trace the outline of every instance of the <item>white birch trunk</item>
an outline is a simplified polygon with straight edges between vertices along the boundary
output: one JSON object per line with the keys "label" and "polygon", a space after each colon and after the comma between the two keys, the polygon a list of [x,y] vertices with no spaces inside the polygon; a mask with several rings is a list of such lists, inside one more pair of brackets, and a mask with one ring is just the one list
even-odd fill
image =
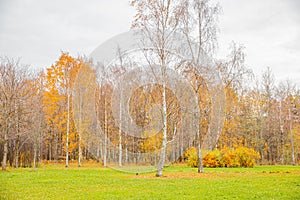
{"label": "white birch trunk", "polygon": [[289,113],[290,125],[289,123],[290,127],[289,126],[290,131],[291,145],[291,152],[292,150],[291,154],[292,160],[292,164],[295,165],[295,157],[294,142],[293,138],[292,123],[292,118],[291,111],[289,108]]}
{"label": "white birch trunk", "polygon": [[79,139],[78,142],[79,143],[78,146],[78,166],[80,167],[82,163],[81,164],[82,158],[82,94],[78,94],[80,95],[79,99],[80,97],[79,106],[79,117],[78,132]]}
{"label": "white birch trunk", "polygon": [[106,106],[106,102],[105,100],[104,111],[104,148],[103,159],[103,163],[104,167],[107,167],[107,113]]}
{"label": "white birch trunk", "polygon": [[69,140],[70,124],[70,95],[69,88],[67,88],[67,125],[66,140],[66,168],[68,168],[69,164],[69,154],[68,150],[69,152],[68,147]]}
{"label": "white birch trunk", "polygon": [[[163,88],[162,92],[163,104],[163,131],[162,146],[160,160],[158,166],[158,168],[156,176],[161,177],[162,175],[162,171],[164,166],[166,150],[167,142],[167,110],[166,93],[166,87],[165,80],[163,80]],[[165,78],[164,75],[163,78]]]}
{"label": "white birch trunk", "polygon": [[33,158],[34,164],[34,168],[35,170],[37,166],[36,162],[37,164],[37,141],[35,141],[34,146],[34,160]]}
{"label": "white birch trunk", "polygon": [[[120,122],[119,123],[119,167],[122,167],[122,99],[121,100],[120,98],[120,102],[119,106],[120,110],[119,117]],[[121,98],[122,98],[122,91],[121,93]]]}

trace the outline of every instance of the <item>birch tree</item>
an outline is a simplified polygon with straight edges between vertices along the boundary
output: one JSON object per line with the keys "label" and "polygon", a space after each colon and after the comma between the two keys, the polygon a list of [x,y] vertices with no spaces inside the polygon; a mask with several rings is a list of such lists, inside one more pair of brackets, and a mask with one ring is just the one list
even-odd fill
{"label": "birch tree", "polygon": [[[191,1],[183,1],[184,11],[181,16],[182,20],[182,27],[181,29],[184,35],[189,46],[189,51],[192,57],[192,62],[189,66],[189,72],[192,73],[192,77],[196,77],[192,84],[196,95],[196,104],[199,105],[199,95],[202,91],[203,86],[197,77],[201,75],[206,70],[212,66],[204,66],[210,62],[206,58],[212,58],[216,48],[217,44],[217,29],[218,31],[217,21],[220,10],[219,4],[213,5],[211,4],[210,0],[193,0]],[[198,170],[199,173],[203,172],[201,139],[203,134],[203,130],[200,130],[200,124],[197,127],[197,151],[199,161]],[[199,112],[204,114],[203,110]],[[200,115],[198,112],[198,116]]]}
{"label": "birch tree", "polygon": [[99,134],[99,137],[103,138],[101,147],[100,148],[100,143],[99,141],[98,148],[97,152],[98,154],[98,158],[100,157],[99,153],[101,148],[103,163],[104,167],[108,167],[107,166],[108,137],[109,124],[108,115],[108,110],[109,104],[108,99],[109,93],[111,93],[109,74],[104,66],[104,65],[98,63],[97,70],[97,76],[98,74],[97,81],[96,92],[95,96],[96,100],[95,104],[96,108],[96,117],[99,125],[98,130],[101,134]]}
{"label": "birch tree", "polygon": [[[56,144],[55,152],[57,155],[57,133],[65,133],[65,142],[66,163],[66,167],[68,167],[69,161],[69,152],[73,151],[76,147],[75,130],[72,115],[72,96],[71,96],[74,85],[74,81],[80,68],[82,64],[81,59],[76,59],[72,57],[67,53],[62,53],[62,54],[57,62],[49,68],[47,70],[47,75],[46,88],[44,101],[48,124],[50,131],[54,133]],[[70,136],[72,136],[72,140],[70,140]],[[51,152],[51,145],[50,147],[49,147]],[[51,155],[49,155],[49,156],[51,160]]]}
{"label": "birch tree", "polygon": [[160,159],[158,166],[157,172],[157,176],[162,176],[162,172],[164,165],[166,152],[167,142],[167,107],[166,84],[166,74],[168,59],[170,58],[170,54],[167,50],[171,47],[173,41],[171,40],[172,36],[175,32],[177,30],[180,18],[179,18],[182,11],[182,4],[180,1],[168,0],[157,0],[153,1],[141,0],[131,0],[131,5],[135,7],[137,12],[134,19],[132,26],[134,28],[141,28],[143,32],[145,38],[150,41],[150,42],[153,47],[153,52],[158,58],[160,67],[161,65],[162,89],[162,107],[163,129],[162,145]]}
{"label": "birch tree", "polygon": [[95,97],[96,79],[96,75],[95,71],[91,67],[91,63],[88,61],[82,60],[83,64],[81,66],[74,83],[73,96],[73,102],[72,109],[73,107],[74,120],[77,126],[76,126],[78,134],[78,166],[81,166],[83,157],[82,152],[85,143],[87,149],[90,141],[86,141],[91,137],[88,137],[92,135],[91,130],[93,121],[95,117],[93,112],[95,104]]}
{"label": "birch tree", "polygon": [[247,67],[245,63],[245,56],[244,47],[233,42],[229,46],[229,53],[226,58],[222,60],[218,60],[216,64],[219,71],[221,75],[225,90],[226,99],[225,122],[224,128],[222,132],[222,136],[221,139],[224,145],[225,140],[226,146],[230,147],[234,145],[239,145],[238,143],[240,142],[238,138],[239,136],[234,134],[241,134],[241,131],[237,129],[242,125],[238,122],[242,120],[239,115],[243,110],[242,105],[243,97],[243,93],[246,88],[244,86],[247,80],[251,80],[253,75],[252,70]]}
{"label": "birch tree", "polygon": [[252,77],[253,79],[253,73],[251,69],[246,66],[245,61],[245,48],[243,45],[239,45],[234,42],[231,42],[231,43],[228,50],[229,50],[229,54],[227,55],[226,59],[217,61],[217,66],[221,74],[223,83],[225,88],[231,88],[237,91],[238,92],[242,90],[247,80],[251,80]]}

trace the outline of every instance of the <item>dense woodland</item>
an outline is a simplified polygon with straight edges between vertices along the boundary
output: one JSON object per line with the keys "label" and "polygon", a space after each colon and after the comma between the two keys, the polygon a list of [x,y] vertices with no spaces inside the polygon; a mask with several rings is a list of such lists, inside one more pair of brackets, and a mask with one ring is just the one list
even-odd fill
{"label": "dense woodland", "polygon": [[[109,135],[119,135],[112,132],[118,131],[113,122],[106,122],[113,120],[109,106],[111,99],[112,87],[108,84],[99,85],[96,79],[96,71],[89,67],[91,63],[81,58],[73,58],[64,52],[57,62],[52,66],[48,68],[46,73],[34,74],[14,60],[6,59],[1,60],[1,123],[1,159],[7,151],[7,160],[10,166],[21,167],[30,167],[44,160],[55,161],[66,159],[66,148],[69,153],[69,158],[74,160],[93,159],[103,162],[104,151],[105,146],[102,138],[106,137],[118,145],[119,139]],[[288,81],[276,83],[269,68],[267,68],[259,82],[252,82],[252,86],[246,88],[236,84],[235,80],[225,80],[226,103],[225,120],[218,144],[214,148],[221,149],[242,146],[253,148],[261,155],[260,162],[264,164],[292,164],[299,162],[300,142],[300,123],[299,118],[300,96],[299,92],[293,84]],[[104,131],[93,134],[85,134],[89,131],[92,131],[93,121],[84,120],[80,128],[75,126],[79,119],[74,113],[78,97],[68,93],[68,89],[74,93],[79,91],[76,75],[84,69],[89,82],[80,81],[84,84],[88,84],[90,90],[85,92],[86,101],[93,102],[95,107],[84,108],[87,116],[92,109],[98,109],[98,116],[86,117],[86,119],[98,119]],[[160,138],[152,138],[152,140],[136,146],[147,151],[152,148],[160,148]],[[141,93],[137,100],[139,104],[135,109],[145,109],[145,93]],[[139,122],[143,123],[146,117],[146,110],[135,111]],[[178,150],[175,156],[179,159],[186,149],[181,149],[179,143],[173,148]],[[193,137],[186,137],[184,142],[190,147],[196,144]],[[201,120],[201,126],[207,131],[207,120]],[[115,157],[119,149],[114,149],[115,152],[105,155]],[[66,136],[68,130],[68,148],[66,145]],[[227,73],[232,70],[228,69],[222,73]],[[229,77],[232,75],[226,74],[222,77]],[[94,151],[97,145],[98,152]]]}
{"label": "dense woodland", "polygon": [[[6,164],[15,167],[37,167],[40,162],[58,162],[63,160],[68,167],[68,160],[76,160],[80,166],[84,160],[91,159],[107,165],[115,162],[120,166],[130,163],[142,164],[149,163],[156,166],[161,157],[160,153],[165,141],[171,141],[165,149],[166,153],[164,160],[172,162],[181,162],[184,152],[192,147],[199,147],[198,137],[202,141],[203,137],[209,132],[212,112],[210,90],[201,74],[196,72],[194,66],[201,67],[198,62],[185,63],[180,72],[182,76],[187,77],[191,85],[196,85],[196,92],[201,119],[198,122],[199,134],[193,135],[184,131],[185,127],[180,127],[181,109],[171,90],[164,86],[159,84],[137,88],[130,98],[129,109],[133,120],[142,127],[159,117],[162,109],[166,116],[164,129],[155,134],[142,129],[142,138],[132,137],[119,127],[127,127],[125,123],[118,127],[112,111],[113,91],[116,86],[116,78],[126,73],[126,67],[122,64],[108,68],[103,67],[84,57],[73,57],[63,51],[61,55],[48,69],[36,72],[27,66],[23,66],[18,60],[4,57],[0,59],[0,157],[2,161],[2,169],[6,169]],[[300,89],[290,81],[277,82],[270,68],[266,68],[262,74],[256,77],[245,63],[244,47],[231,43],[227,59],[214,59],[214,65],[221,77],[223,90],[225,95],[224,124],[217,144],[209,147],[210,151],[217,149],[221,150],[242,147],[252,148],[260,154],[258,162],[262,164],[297,164],[300,160]],[[157,9],[163,13],[159,16],[166,17],[166,21],[171,20],[162,28],[181,30],[187,37],[190,23],[182,23],[192,17],[184,14],[183,8],[187,9],[186,1],[182,1],[177,11],[176,3],[169,1],[170,7],[159,3],[165,1],[155,1],[152,7],[145,1],[140,0],[131,2],[138,12],[132,27],[145,28],[145,20],[153,20],[150,15],[143,13],[146,9],[153,10]],[[207,1],[193,1],[204,7],[193,6],[194,12],[200,11],[205,7],[216,11],[217,7],[210,7]],[[174,14],[179,21],[174,22],[173,18],[169,20],[166,9],[159,10],[159,6],[170,9],[170,16]],[[199,46],[211,55],[212,44]],[[167,64],[164,59],[168,55],[158,54],[163,67]],[[213,37],[206,37],[204,41],[216,41],[212,32]],[[172,140],[176,133],[178,140]],[[160,108],[155,105],[161,105],[165,110]],[[178,17],[180,13],[184,17]],[[213,22],[209,20],[203,23]]]}

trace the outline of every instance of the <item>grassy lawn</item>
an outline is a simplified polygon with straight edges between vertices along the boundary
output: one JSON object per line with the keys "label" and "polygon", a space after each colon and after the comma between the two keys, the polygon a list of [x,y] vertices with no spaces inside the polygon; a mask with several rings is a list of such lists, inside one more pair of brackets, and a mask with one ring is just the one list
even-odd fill
{"label": "grassy lawn", "polygon": [[300,166],[260,166],[252,168],[210,169],[206,169],[204,174],[198,174],[196,169],[184,166],[171,166],[164,169],[164,177],[159,178],[155,177],[155,173],[142,174],[136,175],[93,166],[77,168],[72,166],[68,169],[64,169],[63,165],[46,165],[36,170],[30,169],[10,169],[5,172],[0,171],[0,199],[300,199]]}

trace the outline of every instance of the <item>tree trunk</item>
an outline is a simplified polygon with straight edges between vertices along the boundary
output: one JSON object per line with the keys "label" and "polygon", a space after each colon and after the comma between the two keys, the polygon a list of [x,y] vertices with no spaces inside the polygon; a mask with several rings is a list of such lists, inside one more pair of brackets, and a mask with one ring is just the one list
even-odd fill
{"label": "tree trunk", "polygon": [[49,147],[49,160],[51,164],[52,154],[52,139],[50,139],[49,145],[48,149]]}
{"label": "tree trunk", "polygon": [[107,125],[108,127],[107,122],[107,115],[106,104],[106,100],[104,103],[104,148],[103,159],[103,163],[104,167],[107,167]]}
{"label": "tree trunk", "polygon": [[290,129],[291,146],[291,152],[292,150],[291,154],[292,160],[292,165],[295,165],[295,157],[294,142],[293,138],[292,125],[292,118],[290,108],[289,110],[289,116],[290,122],[289,126],[290,125],[289,129]]}
{"label": "tree trunk", "polygon": [[261,157],[261,160],[263,164],[265,158],[263,157],[265,157],[264,154],[264,145],[263,132],[263,128],[262,117],[260,117],[260,127],[259,134],[260,132],[259,137],[259,149]]}
{"label": "tree trunk", "polygon": [[19,166],[19,135],[17,135],[17,137],[15,145],[16,145],[15,150],[15,168],[18,168]]}
{"label": "tree trunk", "polygon": [[[121,92],[120,99],[119,110],[120,108],[119,118],[120,122],[119,123],[119,167],[122,167],[122,91]],[[122,88],[120,89],[122,90]]]}
{"label": "tree trunk", "polygon": [[198,173],[203,173],[204,171],[202,157],[202,153],[201,144],[200,146],[198,141],[198,161],[199,159],[198,168]]}
{"label": "tree trunk", "polygon": [[34,161],[33,159],[34,163],[34,168],[35,170],[37,166],[36,162],[37,164],[37,148],[38,150],[37,146],[37,142],[35,140],[34,149]]}
{"label": "tree trunk", "polygon": [[281,156],[281,164],[283,165],[285,160],[284,156],[285,157],[284,155],[285,149],[284,139],[283,132],[282,130],[281,135],[281,145],[280,143],[281,148],[281,152],[279,153],[281,153],[280,158]]}
{"label": "tree trunk", "polygon": [[81,128],[82,124],[82,106],[81,95],[80,93],[79,111],[79,116],[78,131],[78,138],[79,136],[78,141],[78,164],[79,168],[81,166],[82,154],[82,126]]}
{"label": "tree trunk", "polygon": [[100,142],[97,142],[97,162],[101,161],[100,160],[100,158],[102,154],[101,149]]}
{"label": "tree trunk", "polygon": [[122,167],[122,137],[121,132],[120,130],[119,137],[119,167]]}
{"label": "tree trunk", "polygon": [[2,166],[2,170],[6,170],[7,156],[8,148],[8,144],[7,133],[5,129],[4,142],[4,148],[3,155]]}
{"label": "tree trunk", "polygon": [[64,167],[68,168],[69,164],[69,154],[68,150],[69,152],[68,147],[69,140],[70,124],[70,99],[69,88],[67,88],[67,125],[66,140],[66,166]]}
{"label": "tree trunk", "polygon": [[78,155],[78,166],[80,167],[82,164],[82,146],[81,148],[82,143],[81,145],[82,141],[81,134],[79,134],[79,145],[78,152],[79,150]]}
{"label": "tree trunk", "polygon": [[58,151],[58,136],[55,132],[54,137],[54,144],[55,142],[54,146],[53,159],[54,157],[54,162],[55,164],[58,159],[58,154],[59,156]]}
{"label": "tree trunk", "polygon": [[38,153],[38,163],[39,165],[42,159],[43,161],[43,153],[42,146],[43,146],[40,138],[39,137],[38,146],[38,150],[39,148]]}
{"label": "tree trunk", "polygon": [[[167,110],[166,93],[166,89],[165,80],[162,81],[164,81],[163,86],[162,96],[163,98],[163,133],[162,146],[160,160],[158,166],[158,168],[156,176],[161,177],[162,175],[162,171],[164,166],[166,150],[167,142]],[[164,76],[163,77],[164,79]]]}
{"label": "tree trunk", "polygon": [[284,142],[283,135],[284,129],[283,131],[284,124],[282,122],[282,100],[280,100],[279,112],[279,116],[280,132],[280,144],[278,145],[279,147],[279,151],[280,163],[283,164],[284,164]]}
{"label": "tree trunk", "polygon": [[199,113],[199,101],[198,97],[199,87],[197,79],[196,81],[196,87],[197,87],[195,99],[196,100],[196,104],[197,108],[195,108],[197,112],[196,113],[195,112],[197,121],[194,123],[196,123],[197,139],[197,146],[198,162],[198,173],[202,173],[204,172],[202,158],[201,140],[200,124],[200,121],[198,120],[200,116]]}
{"label": "tree trunk", "polygon": [[[16,146],[16,152],[15,157],[16,155],[15,160],[15,168],[19,168],[19,148],[20,147]],[[18,146],[18,143],[17,144]],[[22,164],[22,163],[21,162],[21,164]]]}
{"label": "tree trunk", "polygon": [[293,165],[297,164],[295,162],[295,155],[294,144],[293,137],[293,133],[291,133],[291,141],[292,155],[292,165]]}
{"label": "tree trunk", "polygon": [[125,152],[125,164],[128,164],[128,149],[126,147]]}

